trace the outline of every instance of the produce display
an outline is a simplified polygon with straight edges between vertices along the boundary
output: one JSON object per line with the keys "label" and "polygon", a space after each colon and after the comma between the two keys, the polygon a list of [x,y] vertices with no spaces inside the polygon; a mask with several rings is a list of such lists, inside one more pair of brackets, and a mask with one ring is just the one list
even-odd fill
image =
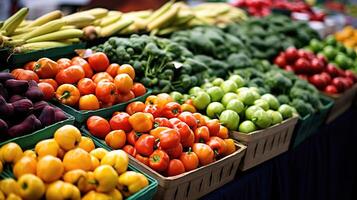
{"label": "produce display", "polygon": [[14,178],[6,178],[0,181],[0,194],[4,197],[18,199],[75,199],[114,199],[121,199],[126,198],[138,192],[149,184],[148,180],[143,174],[132,171],[127,171],[129,159],[126,153],[122,150],[118,150],[109,152],[101,148],[96,148],[94,143],[90,138],[82,136],[80,131],[75,127],[71,125],[65,125],[57,130],[54,134],[53,138],[42,140],[35,145],[34,149],[29,150],[22,149],[17,143],[8,143],[1,147],[1,159],[0,166],[1,171],[5,165],[11,165],[11,170]]}
{"label": "produce display", "polygon": [[103,52],[108,55],[111,62],[123,62],[128,63],[134,67],[136,74],[136,80],[144,85],[153,89],[153,93],[168,92],[174,90],[185,92],[191,87],[201,84],[204,79],[208,78],[207,67],[205,64],[194,58],[192,53],[184,47],[167,39],[144,35],[140,36],[134,34],[128,38],[121,38],[113,37],[103,44],[92,48],[95,51]]}
{"label": "produce display", "polygon": [[246,81],[240,75],[232,75],[226,80],[218,78],[210,82],[205,83],[204,86],[191,88],[189,92],[192,97],[192,102],[195,107],[211,118],[218,118],[221,124],[225,126],[232,131],[238,131],[244,133],[249,133],[257,130],[258,129],[264,129],[280,123],[284,120],[293,117],[295,110],[290,106],[286,104],[280,104],[276,97],[268,93],[260,95],[258,87],[243,87],[246,85]]}
{"label": "produce display", "polygon": [[39,82],[39,87],[44,94],[46,100],[50,100],[54,97],[58,101],[64,104],[83,110],[96,110],[105,107],[109,107],[116,104],[126,102],[136,97],[146,94],[146,88],[140,83],[134,82],[135,76],[135,71],[133,67],[127,64],[119,65],[115,63],[110,63],[105,53],[98,52],[90,55],[85,59],[78,56],[71,59],[61,58],[56,62],[47,58],[42,58],[35,62],[31,62],[25,65],[23,69],[19,68],[12,71],[12,73],[17,79],[26,80],[30,79]]}
{"label": "produce display", "polygon": [[275,64],[284,69],[295,72],[301,78],[307,80],[317,88],[331,95],[339,93],[342,93],[352,87],[357,81],[357,76],[352,71],[339,69],[333,64],[327,62],[327,61],[323,55],[317,55],[307,50],[300,49],[298,50],[294,48],[289,48],[284,52],[280,53],[278,57],[277,56],[275,60]]}
{"label": "produce display", "polygon": [[67,119],[67,117],[63,111],[48,104],[45,100],[44,95],[41,90],[39,85],[34,80],[15,80],[16,75],[5,72],[0,72],[0,141],[7,140],[16,137],[32,133],[55,123]]}
{"label": "produce display", "polygon": [[304,22],[300,21],[293,21],[289,18],[285,16],[281,15],[270,15],[263,18],[251,18],[248,20],[239,24],[232,24],[227,27],[227,32],[241,39],[250,51],[254,58],[265,59],[271,60],[280,52],[291,46],[294,46],[300,48],[308,45],[310,40],[314,38],[318,38],[318,34],[312,29]]}
{"label": "produce display", "polygon": [[353,50],[357,51],[357,30],[355,29],[351,26],[347,26],[343,28],[344,29],[334,34],[335,37],[337,41],[342,43],[345,47],[355,49]]}
{"label": "produce display", "polygon": [[98,116],[92,116],[87,121],[87,128],[92,135],[105,140],[106,144],[114,149],[122,149],[139,161],[150,167],[154,170],[166,176],[175,176],[183,173],[211,163],[218,159],[235,152],[236,148],[233,140],[228,138],[228,129],[220,124],[217,119],[208,119],[199,113],[187,111],[187,105],[181,105],[175,102],[171,95],[162,93],[156,96],[152,95],[147,98],[145,103],[139,102],[133,102],[128,105],[125,112],[118,112],[114,113],[111,119],[107,120]]}
{"label": "produce display", "polygon": [[265,60],[254,60],[254,64],[255,68],[248,68],[236,70],[233,72],[247,79],[247,86],[251,87],[255,87],[259,89],[260,94],[270,93],[276,96],[280,104],[287,104],[294,107],[297,111],[301,117],[318,112],[322,108],[322,103],[319,97],[319,92],[314,86],[310,84],[306,81],[301,79],[291,71],[280,69],[277,65],[272,65]]}
{"label": "produce display", "polygon": [[357,55],[354,49],[347,47],[345,47],[342,43],[338,42],[337,42],[336,38],[332,35],[331,35],[322,41],[315,40],[311,40],[309,46],[308,44],[307,48],[315,53],[320,53],[324,55],[330,63],[331,63],[342,69],[349,69],[354,71],[357,72]]}

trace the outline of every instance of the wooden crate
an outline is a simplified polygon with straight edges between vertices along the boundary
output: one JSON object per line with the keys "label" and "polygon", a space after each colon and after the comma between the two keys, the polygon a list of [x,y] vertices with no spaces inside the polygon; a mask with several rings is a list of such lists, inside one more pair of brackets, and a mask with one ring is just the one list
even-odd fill
{"label": "wooden crate", "polygon": [[294,129],[296,124],[298,120],[297,116],[286,120],[281,123],[268,128],[262,130],[258,130],[248,134],[235,131],[231,132],[231,137],[241,142],[247,146],[246,154],[240,166],[240,170],[244,171],[264,162],[288,150]]}
{"label": "wooden crate", "polygon": [[208,165],[200,167],[194,170],[175,176],[170,177],[166,177],[158,173],[142,163],[130,156],[130,163],[137,168],[157,180],[159,184],[158,190],[154,199],[180,200],[197,199],[233,180],[235,176],[242,158],[245,152],[246,147],[242,144],[236,143],[237,150],[236,152]]}
{"label": "wooden crate", "polygon": [[355,85],[351,88],[345,91],[344,93],[335,95],[330,95],[324,94],[327,96],[333,99],[334,103],[334,105],[330,111],[328,115],[326,120],[326,124],[328,124],[335,120],[338,117],[349,109],[353,104],[354,103],[357,92],[357,84],[353,84]]}

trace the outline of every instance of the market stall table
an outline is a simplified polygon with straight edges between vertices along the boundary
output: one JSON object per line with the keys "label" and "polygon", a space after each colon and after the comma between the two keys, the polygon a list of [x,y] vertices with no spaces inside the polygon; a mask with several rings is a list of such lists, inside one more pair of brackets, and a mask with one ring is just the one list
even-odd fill
{"label": "market stall table", "polygon": [[313,199],[317,200],[321,199],[330,200],[346,200],[357,199],[357,170],[357,160],[356,155],[357,151],[355,143],[357,139],[357,110],[355,107],[354,110],[350,110],[340,117],[335,122],[325,126],[314,135],[295,149],[289,151],[277,157],[243,173],[238,174],[235,180],[206,196],[202,199],[213,199],[266,200],[306,200]]}

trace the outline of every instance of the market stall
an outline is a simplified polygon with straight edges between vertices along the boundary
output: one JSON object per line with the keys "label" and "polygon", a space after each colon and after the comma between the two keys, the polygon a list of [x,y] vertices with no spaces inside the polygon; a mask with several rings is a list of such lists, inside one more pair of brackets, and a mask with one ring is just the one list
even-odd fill
{"label": "market stall", "polygon": [[[124,12],[102,8],[85,9],[68,15],[57,9],[32,20],[28,20],[29,8],[22,8],[0,24],[0,199],[233,199],[353,199],[357,195],[352,189],[356,182],[353,142],[357,131],[356,123],[357,85],[357,57],[354,27],[348,26],[336,33],[339,23],[331,23],[332,15],[326,10],[316,9],[303,2],[251,1],[238,1],[234,3],[201,3],[193,5],[182,2],[169,1],[155,10]],[[324,33],[314,25],[318,22],[324,29]]]}

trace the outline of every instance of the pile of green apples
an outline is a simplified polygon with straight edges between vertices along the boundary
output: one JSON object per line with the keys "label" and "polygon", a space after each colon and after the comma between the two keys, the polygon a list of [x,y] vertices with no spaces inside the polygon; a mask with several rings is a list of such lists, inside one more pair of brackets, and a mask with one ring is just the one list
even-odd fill
{"label": "pile of green apples", "polygon": [[[294,108],[286,104],[280,104],[276,97],[270,94],[259,94],[258,88],[252,87],[243,87],[246,85],[246,81],[240,75],[232,75],[226,80],[217,78],[210,82],[207,82],[200,87],[194,87],[189,90],[189,94],[196,109],[210,118],[215,118],[219,119],[221,124],[225,126],[232,131],[238,131],[244,133],[250,133],[260,129],[264,129],[280,123],[284,120],[292,117],[297,112]],[[188,95],[182,95],[177,92],[173,92],[171,95],[176,101]]]}

